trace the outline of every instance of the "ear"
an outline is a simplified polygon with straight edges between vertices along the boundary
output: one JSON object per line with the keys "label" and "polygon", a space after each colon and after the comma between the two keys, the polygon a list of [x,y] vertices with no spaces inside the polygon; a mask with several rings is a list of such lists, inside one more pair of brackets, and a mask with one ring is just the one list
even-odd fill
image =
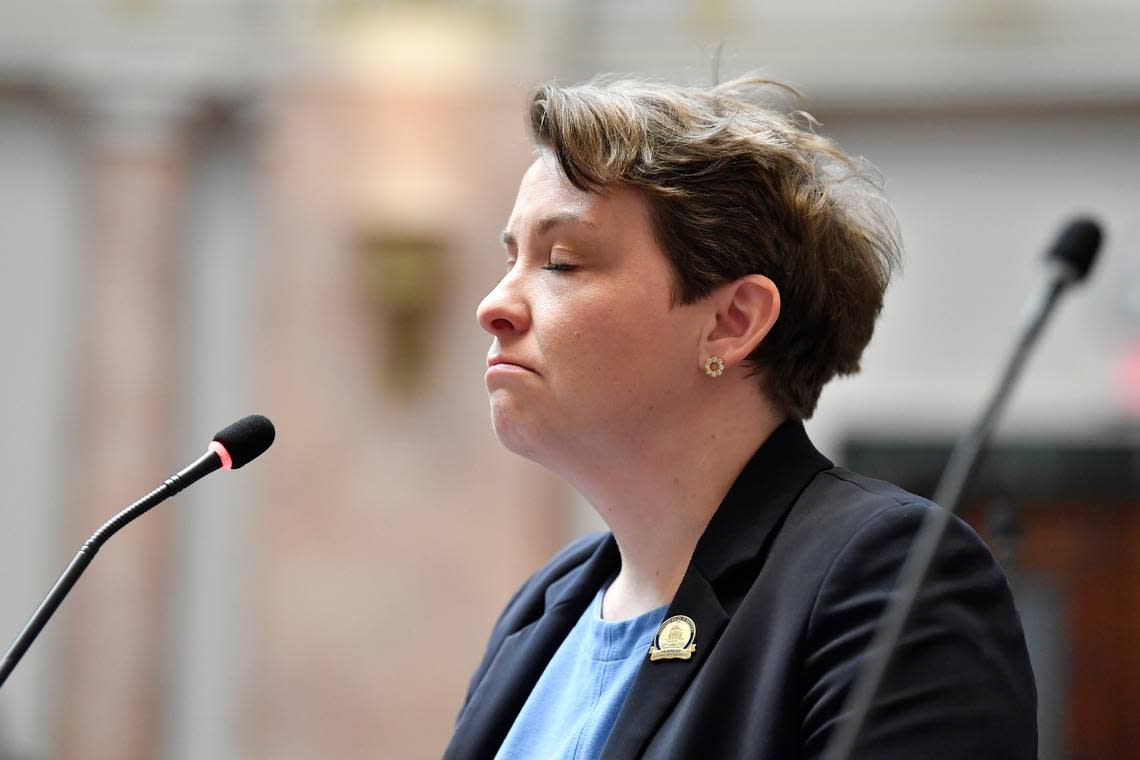
{"label": "ear", "polygon": [[781,302],[779,290],[770,278],[757,274],[742,277],[719,288],[710,295],[716,311],[711,315],[707,333],[703,342],[701,361],[705,360],[715,354],[723,359],[727,368],[739,366],[765,338],[779,317]]}

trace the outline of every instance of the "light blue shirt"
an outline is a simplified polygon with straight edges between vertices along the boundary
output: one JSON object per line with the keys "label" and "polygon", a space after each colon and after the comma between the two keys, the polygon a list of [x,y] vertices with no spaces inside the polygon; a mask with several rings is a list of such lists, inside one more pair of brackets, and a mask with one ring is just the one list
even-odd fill
{"label": "light blue shirt", "polygon": [[667,609],[663,606],[632,619],[610,622],[601,619],[601,604],[607,583],[598,593],[545,668],[497,753],[496,760],[583,760],[599,757],[639,668],[648,658],[648,650]]}

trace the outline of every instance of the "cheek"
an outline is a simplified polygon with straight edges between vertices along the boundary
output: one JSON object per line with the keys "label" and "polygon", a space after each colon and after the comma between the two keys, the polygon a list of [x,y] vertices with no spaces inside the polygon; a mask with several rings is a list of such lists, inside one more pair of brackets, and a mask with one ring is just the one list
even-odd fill
{"label": "cheek", "polygon": [[611,374],[632,352],[638,349],[646,327],[625,305],[610,298],[583,298],[571,309],[561,310],[555,314],[551,314],[546,326],[545,339],[548,354],[556,360],[558,371],[575,375],[603,376]]}
{"label": "cheek", "polygon": [[652,390],[653,384],[674,373],[684,340],[679,334],[677,317],[659,300],[632,287],[621,293],[622,299],[598,297],[581,301],[577,308],[550,315],[544,337],[546,346],[543,354],[555,359],[555,368],[564,381],[573,381],[578,391],[610,399],[616,404],[629,403],[632,398]]}
{"label": "cheek", "polygon": [[571,292],[552,293],[550,297],[534,304],[533,317],[535,336],[544,360],[552,365],[549,369],[560,374],[574,370],[576,365],[593,362],[601,352],[600,337],[605,335],[606,325],[612,322],[612,305],[603,297],[584,289]]}

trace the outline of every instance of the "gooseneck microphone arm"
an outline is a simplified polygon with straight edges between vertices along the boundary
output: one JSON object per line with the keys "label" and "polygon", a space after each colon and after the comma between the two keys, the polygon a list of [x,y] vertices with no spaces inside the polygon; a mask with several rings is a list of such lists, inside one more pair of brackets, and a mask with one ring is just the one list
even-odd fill
{"label": "gooseneck microphone arm", "polygon": [[120,512],[105,523],[87,539],[6,653],[0,663],[0,687],[23,656],[104,543],[127,524],[206,475],[222,467],[222,460],[216,452],[209,451],[188,467],[167,479],[158,487]]}
{"label": "gooseneck microphone arm", "polygon": [[4,683],[105,542],[127,524],[169,498],[180,492],[203,477],[219,469],[237,469],[263,452],[274,440],[274,428],[267,418],[254,415],[235,422],[217,434],[208,451],[193,463],[164,481],[161,485],[108,520],[87,539],[0,661],[0,687]]}
{"label": "gooseneck microphone arm", "polygon": [[1083,279],[1091,268],[1101,237],[1100,228],[1090,220],[1079,220],[1068,225],[1050,252],[1049,259],[1055,267],[1054,274],[1043,286],[1033,303],[1028,319],[992,397],[980,419],[956,444],[934,494],[934,502],[943,508],[927,511],[902,567],[896,586],[867,651],[869,660],[859,673],[847,698],[839,725],[824,753],[824,760],[848,760],[853,752],[902,634],[945,532],[959,506],[965,489],[976,471],[998,418],[1023,368],[1026,359],[1063,291]]}

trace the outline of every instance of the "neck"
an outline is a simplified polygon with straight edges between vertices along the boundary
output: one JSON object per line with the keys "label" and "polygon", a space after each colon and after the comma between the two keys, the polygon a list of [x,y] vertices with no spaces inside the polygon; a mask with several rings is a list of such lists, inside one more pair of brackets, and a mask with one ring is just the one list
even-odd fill
{"label": "neck", "polygon": [[[736,478],[757,449],[784,419],[765,405],[757,405],[754,397],[732,399],[724,393],[724,414],[710,414],[707,408],[697,415],[670,423],[671,430],[656,429],[633,447],[592,447],[593,455],[566,476],[593,505],[613,533],[620,552],[622,569],[604,596],[602,617],[611,621],[636,616],[671,601],[686,572],[698,540]],[[709,419],[721,421],[710,426]]]}

